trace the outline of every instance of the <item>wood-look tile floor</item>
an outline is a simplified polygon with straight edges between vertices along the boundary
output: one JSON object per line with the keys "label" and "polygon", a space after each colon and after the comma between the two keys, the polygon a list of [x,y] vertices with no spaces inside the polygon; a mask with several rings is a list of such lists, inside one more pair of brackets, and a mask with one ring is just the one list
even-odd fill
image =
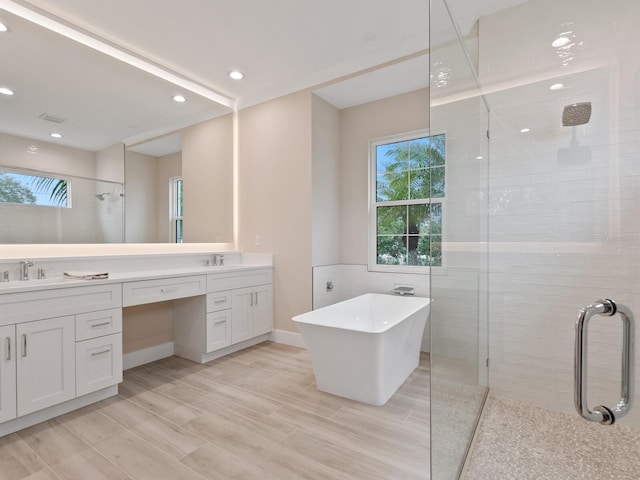
{"label": "wood-look tile floor", "polygon": [[127,371],[118,396],[13,434],[0,438],[0,480],[123,480],[284,479],[405,480],[429,478],[429,358],[424,354],[418,368],[385,406],[375,407],[317,391],[307,351],[274,343],[264,343],[204,365],[173,357]]}

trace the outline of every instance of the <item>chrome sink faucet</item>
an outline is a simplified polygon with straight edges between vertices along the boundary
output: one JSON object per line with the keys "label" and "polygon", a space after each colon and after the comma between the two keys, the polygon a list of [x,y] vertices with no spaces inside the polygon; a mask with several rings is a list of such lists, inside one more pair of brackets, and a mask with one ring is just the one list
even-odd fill
{"label": "chrome sink faucet", "polygon": [[29,280],[29,267],[35,266],[33,262],[29,260],[24,260],[20,262],[20,279],[21,281],[25,281]]}
{"label": "chrome sink faucet", "polygon": [[220,254],[213,254],[211,260],[209,264],[211,266],[224,266],[224,255]]}

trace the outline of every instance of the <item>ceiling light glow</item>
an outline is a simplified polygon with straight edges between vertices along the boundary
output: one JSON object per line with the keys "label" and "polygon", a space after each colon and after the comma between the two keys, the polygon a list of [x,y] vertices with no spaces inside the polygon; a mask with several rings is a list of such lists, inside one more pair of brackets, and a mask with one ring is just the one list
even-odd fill
{"label": "ceiling light glow", "polygon": [[244,78],[244,74],[242,72],[235,70],[228,73],[229,77],[235,80],[240,80]]}
{"label": "ceiling light glow", "polygon": [[530,129],[528,128],[524,128],[520,130],[520,133],[526,133],[530,132]]}
{"label": "ceiling light glow", "polygon": [[481,156],[477,156],[476,158],[477,160],[481,160],[485,157]]}
{"label": "ceiling light glow", "polygon": [[212,90],[196,82],[165,69],[145,59],[132,54],[122,49],[116,47],[96,36],[93,36],[71,27],[45,15],[41,14],[15,2],[0,2],[2,9],[73,40],[84,45],[167,81],[179,87],[192,92],[226,107],[233,108],[236,103],[233,99]]}
{"label": "ceiling light glow", "polygon": [[184,96],[180,95],[174,95],[172,98],[175,102],[182,103],[186,102],[186,98]]}
{"label": "ceiling light glow", "polygon": [[6,32],[8,31],[8,27],[4,24],[0,22],[0,32]]}
{"label": "ceiling light glow", "polygon": [[7,95],[9,96],[14,94],[14,92],[8,88],[4,87],[0,87],[0,94]]}
{"label": "ceiling light glow", "polygon": [[565,87],[564,86],[562,83],[555,83],[550,86],[549,89],[555,91],[555,90],[559,90]]}
{"label": "ceiling light glow", "polygon": [[53,133],[51,133],[50,136],[57,139],[63,138],[63,135],[59,133],[55,132]]}

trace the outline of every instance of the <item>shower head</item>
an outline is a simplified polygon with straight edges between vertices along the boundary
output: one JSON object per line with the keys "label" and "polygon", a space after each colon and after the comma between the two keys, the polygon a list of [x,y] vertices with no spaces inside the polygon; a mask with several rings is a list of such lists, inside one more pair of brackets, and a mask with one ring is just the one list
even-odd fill
{"label": "shower head", "polygon": [[109,192],[105,192],[101,193],[95,194],[95,196],[98,200],[102,201],[106,198],[104,197],[109,195]]}
{"label": "shower head", "polygon": [[582,103],[577,103],[565,106],[562,115],[562,126],[576,126],[586,124],[589,122],[591,114],[591,102],[584,102]]}

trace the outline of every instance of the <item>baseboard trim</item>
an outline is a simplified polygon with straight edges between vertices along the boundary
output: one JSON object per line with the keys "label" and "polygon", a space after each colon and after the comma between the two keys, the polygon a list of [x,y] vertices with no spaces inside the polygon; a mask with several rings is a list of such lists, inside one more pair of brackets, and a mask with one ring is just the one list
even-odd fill
{"label": "baseboard trim", "polygon": [[269,340],[276,343],[279,343],[301,348],[306,348],[306,346],[301,335],[301,334],[293,332],[282,330],[273,330],[270,335]]}
{"label": "baseboard trim", "polygon": [[123,355],[123,370],[126,370],[174,355],[174,342],[166,342],[168,343],[158,345],[137,351],[131,352]]}
{"label": "baseboard trim", "polygon": [[5,422],[0,425],[0,437],[4,436],[70,412],[100,401],[118,394],[118,385],[113,385],[100,390],[47,408],[9,421]]}

